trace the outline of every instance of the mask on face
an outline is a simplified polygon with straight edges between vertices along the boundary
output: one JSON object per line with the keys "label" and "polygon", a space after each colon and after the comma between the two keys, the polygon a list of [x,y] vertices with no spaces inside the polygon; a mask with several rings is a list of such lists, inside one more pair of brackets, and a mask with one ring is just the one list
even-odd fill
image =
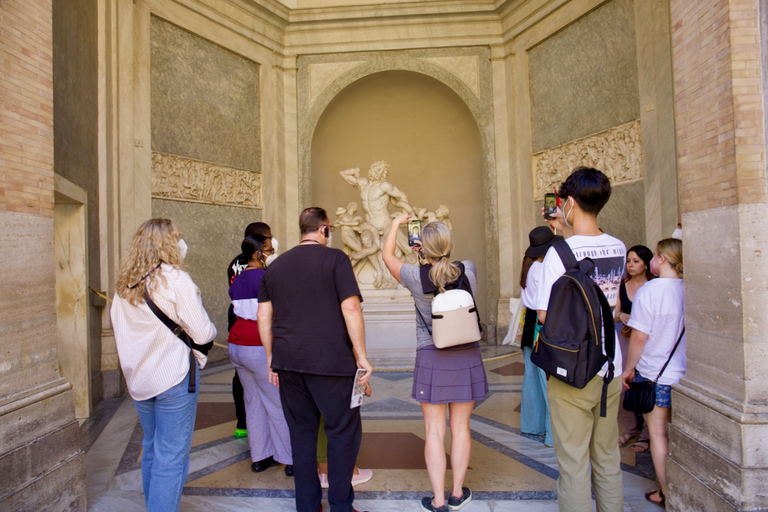
{"label": "mask on face", "polygon": [[326,246],[329,247],[333,246],[332,245],[332,233],[329,232],[329,234],[327,238]]}
{"label": "mask on face", "polygon": [[671,238],[682,240],[682,229],[678,227],[678,228],[675,229],[671,236]]}
{"label": "mask on face", "polygon": [[568,222],[568,217],[572,211],[572,205],[570,209],[566,214],[565,209],[569,200],[573,200],[570,197],[563,206],[563,211],[564,221],[567,227],[571,228],[573,226]]}
{"label": "mask on face", "polygon": [[657,276],[659,275],[658,268],[656,261],[657,256],[654,256],[650,261],[649,267],[650,271],[653,275]]}
{"label": "mask on face", "polygon": [[278,240],[274,237],[271,238],[272,244],[272,246],[274,250],[274,255],[276,256],[278,252],[278,246],[279,248]]}
{"label": "mask on face", "polygon": [[178,242],[179,254],[182,261],[184,260],[186,256],[188,251],[188,247],[184,239],[180,239]]}

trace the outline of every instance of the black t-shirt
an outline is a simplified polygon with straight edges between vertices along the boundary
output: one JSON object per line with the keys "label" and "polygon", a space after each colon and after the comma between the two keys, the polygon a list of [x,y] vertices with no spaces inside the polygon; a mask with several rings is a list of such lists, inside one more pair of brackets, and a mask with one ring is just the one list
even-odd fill
{"label": "black t-shirt", "polygon": [[360,294],[349,258],[340,250],[312,244],[297,246],[283,254],[270,265],[260,284],[259,303],[271,302],[274,312],[272,328],[274,339],[272,369],[333,376],[355,376],[356,364],[350,340],[340,305],[345,299]]}

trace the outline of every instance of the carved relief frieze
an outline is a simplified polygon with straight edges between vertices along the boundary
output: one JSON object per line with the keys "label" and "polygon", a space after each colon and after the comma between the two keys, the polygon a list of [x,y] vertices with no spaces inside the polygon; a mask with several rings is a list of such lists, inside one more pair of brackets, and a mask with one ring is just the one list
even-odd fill
{"label": "carved relief frieze", "polygon": [[234,168],[175,155],[153,152],[152,159],[152,197],[163,199],[252,208],[262,208],[261,173],[256,171]]}
{"label": "carved relief frieze", "polygon": [[555,191],[576,166],[589,166],[603,171],[608,177],[613,185],[637,181],[643,178],[642,146],[641,142],[640,121],[636,120],[586,137],[569,142],[540,152],[533,155],[533,167],[535,174],[535,197],[541,200],[546,192]]}
{"label": "carved relief frieze", "polygon": [[474,93],[479,96],[480,92],[479,59],[475,54],[471,56],[458,56],[436,57],[424,58],[425,61],[441,66],[455,75],[471,88]]}

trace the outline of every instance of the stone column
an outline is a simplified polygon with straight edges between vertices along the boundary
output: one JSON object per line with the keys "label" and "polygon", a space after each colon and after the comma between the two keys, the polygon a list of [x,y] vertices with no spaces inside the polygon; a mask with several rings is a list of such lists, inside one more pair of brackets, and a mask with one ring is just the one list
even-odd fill
{"label": "stone column", "polygon": [[764,309],[768,299],[768,223],[765,131],[766,43],[764,2],[760,0],[671,0],[671,15],[679,182],[683,217],[688,375],[674,388],[667,477],[669,483],[668,510],[755,510],[768,508],[768,315]]}
{"label": "stone column", "polygon": [[75,420],[72,385],[60,376],[57,349],[54,232],[52,1],[3,0],[0,5],[0,174],[0,280],[3,292],[0,296],[0,460],[0,511],[49,510],[86,510],[84,454],[80,451],[78,425]]}

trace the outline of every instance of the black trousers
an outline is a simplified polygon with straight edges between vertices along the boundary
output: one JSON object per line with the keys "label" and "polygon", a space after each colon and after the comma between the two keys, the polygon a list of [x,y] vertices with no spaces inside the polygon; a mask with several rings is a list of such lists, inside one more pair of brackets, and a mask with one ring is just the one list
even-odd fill
{"label": "black trousers", "polygon": [[278,370],[282,405],[291,436],[291,445],[293,454],[297,512],[317,512],[321,504],[322,491],[317,472],[317,445],[319,420],[322,415],[328,440],[328,473],[329,485],[328,496],[331,512],[353,512],[354,493],[351,482],[362,438],[362,426],[359,408],[349,409],[354,377],[337,377],[308,374]]}
{"label": "black trousers", "polygon": [[234,404],[236,409],[237,429],[247,429],[246,418],[246,413],[244,401],[244,391],[236,370],[232,382],[232,391]]}

